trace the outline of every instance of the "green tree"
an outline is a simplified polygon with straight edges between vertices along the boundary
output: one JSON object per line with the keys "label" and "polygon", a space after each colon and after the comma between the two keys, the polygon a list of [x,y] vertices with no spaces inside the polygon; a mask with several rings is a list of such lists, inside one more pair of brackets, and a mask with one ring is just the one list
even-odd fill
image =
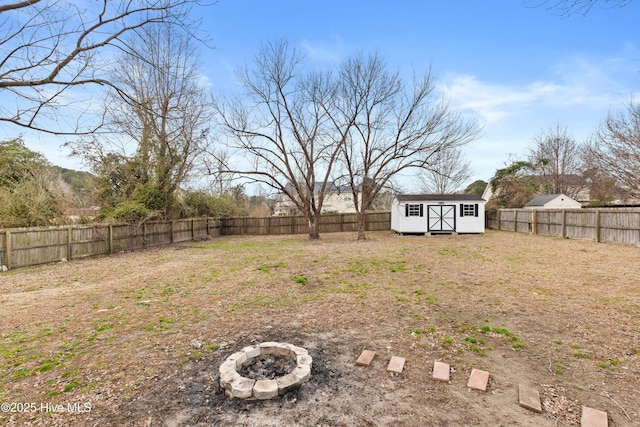
{"label": "green tree", "polygon": [[489,183],[494,194],[490,201],[486,204],[488,209],[495,208],[518,208],[522,207],[535,195],[539,188],[533,175],[535,169],[534,165],[527,161],[520,161],[516,160],[509,164],[505,167],[497,170]]}
{"label": "green tree", "polygon": [[486,181],[482,180],[477,180],[467,186],[464,191],[465,194],[472,194],[480,196],[482,196],[488,184]]}
{"label": "green tree", "polygon": [[58,176],[53,168],[41,154],[28,149],[20,138],[0,141],[0,227],[20,227],[50,225],[62,216],[62,206],[61,199],[56,195],[55,186]]}
{"label": "green tree", "polygon": [[183,197],[185,216],[196,217],[229,218],[246,216],[246,212],[234,197],[233,194],[225,193],[214,196],[203,191],[187,191]]}

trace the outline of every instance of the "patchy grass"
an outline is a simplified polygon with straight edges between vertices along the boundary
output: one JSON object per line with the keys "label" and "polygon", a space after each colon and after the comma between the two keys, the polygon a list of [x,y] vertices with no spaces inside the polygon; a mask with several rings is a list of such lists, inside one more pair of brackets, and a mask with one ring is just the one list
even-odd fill
{"label": "patchy grass", "polygon": [[[62,402],[81,399],[100,401],[110,396],[99,417],[118,412],[168,378],[181,377],[185,368],[218,360],[269,332],[282,335],[312,333],[319,337],[314,347],[326,359],[335,348],[345,360],[370,347],[382,357],[395,354],[407,357],[408,369],[400,378],[414,409],[435,405],[423,391],[434,360],[448,361],[454,368],[455,385],[470,367],[500,368],[500,385],[516,384],[523,368],[540,384],[568,381],[579,399],[594,399],[591,384],[596,384],[627,409],[640,399],[640,385],[634,373],[640,371],[640,349],[637,342],[637,309],[640,305],[637,287],[637,248],[496,232],[479,235],[424,237],[400,236],[387,232],[376,232],[368,242],[357,242],[351,233],[327,234],[317,243],[300,236],[223,237],[208,241],[0,273],[0,396],[4,400]],[[382,381],[373,373],[363,389],[378,389]],[[177,403],[182,399],[177,386],[165,390]],[[626,417],[611,413],[616,425],[625,425]],[[146,419],[124,419],[125,424],[144,424]],[[458,424],[479,425],[472,417]],[[457,401],[447,394],[441,405]],[[194,348],[190,342],[195,339],[203,345]],[[324,422],[341,422],[328,416]],[[462,403],[474,405],[472,397]],[[565,262],[570,253],[572,265]],[[151,410],[164,411],[159,405]]]}

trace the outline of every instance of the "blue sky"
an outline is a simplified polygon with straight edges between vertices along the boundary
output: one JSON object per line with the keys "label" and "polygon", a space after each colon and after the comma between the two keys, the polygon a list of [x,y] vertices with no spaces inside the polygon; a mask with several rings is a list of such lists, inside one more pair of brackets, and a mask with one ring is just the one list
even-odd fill
{"label": "blue sky", "polygon": [[[489,180],[497,168],[502,167],[511,155],[524,156],[535,135],[559,122],[579,141],[585,140],[610,111],[618,111],[631,96],[640,93],[640,1],[636,0],[621,9],[604,9],[597,4],[587,16],[575,15],[562,18],[559,11],[536,7],[542,0],[402,0],[388,1],[220,0],[216,5],[201,9],[205,31],[211,38],[216,49],[203,51],[202,70],[215,93],[235,90],[234,70],[251,62],[262,43],[283,38],[304,51],[311,64],[324,68],[334,67],[354,53],[377,51],[387,62],[389,67],[408,77],[414,72],[422,75],[430,66],[438,79],[439,89],[449,97],[452,104],[480,122],[484,129],[482,136],[464,151],[474,172],[473,179]],[[75,168],[79,161],[67,158],[50,137],[35,137],[29,145],[45,154],[53,163]]]}
{"label": "blue sky", "polygon": [[616,111],[640,89],[640,2],[636,1],[620,9],[604,9],[597,5],[586,17],[580,15],[561,17],[559,11],[536,6],[541,2],[516,0],[340,1],[277,1],[223,0],[208,10],[207,23],[217,49],[207,54],[207,73],[216,92],[230,90],[234,83],[233,69],[250,62],[262,42],[283,38],[306,51],[308,59],[319,66],[332,67],[356,52],[378,51],[390,67],[409,77],[412,72],[424,73],[430,66],[438,78],[440,89],[451,99],[451,103],[479,121],[484,129],[481,138],[464,151],[474,171],[473,179],[489,180],[497,168],[502,167],[511,155],[524,156],[534,136],[558,122],[567,128],[577,140],[585,140],[610,111]]}

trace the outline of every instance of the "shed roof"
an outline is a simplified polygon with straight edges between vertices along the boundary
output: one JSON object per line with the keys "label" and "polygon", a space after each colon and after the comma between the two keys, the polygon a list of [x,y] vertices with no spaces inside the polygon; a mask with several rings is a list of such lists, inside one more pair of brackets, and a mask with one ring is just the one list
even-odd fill
{"label": "shed roof", "polygon": [[552,194],[550,195],[546,195],[536,196],[525,205],[525,207],[529,207],[544,206],[548,203],[560,197],[563,197],[569,201],[575,201],[567,196],[563,194]]}
{"label": "shed roof", "polygon": [[450,201],[454,202],[459,201],[459,202],[466,201],[485,201],[482,197],[474,194],[396,194],[396,199],[401,202],[414,201]]}

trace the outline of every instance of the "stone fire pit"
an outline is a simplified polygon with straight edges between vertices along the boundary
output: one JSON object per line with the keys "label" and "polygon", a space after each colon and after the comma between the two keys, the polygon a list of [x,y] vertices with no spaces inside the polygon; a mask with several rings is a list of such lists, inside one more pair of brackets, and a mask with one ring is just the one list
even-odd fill
{"label": "stone fire pit", "polygon": [[[220,385],[225,391],[226,395],[232,398],[251,399],[270,399],[284,394],[288,391],[299,386],[310,378],[312,361],[306,349],[288,343],[267,342],[249,346],[229,356],[219,368],[220,378]],[[256,378],[241,375],[239,371],[253,372],[251,369],[244,369],[262,359],[267,359],[266,365],[277,363],[280,357],[291,359],[291,372],[270,379]]]}

